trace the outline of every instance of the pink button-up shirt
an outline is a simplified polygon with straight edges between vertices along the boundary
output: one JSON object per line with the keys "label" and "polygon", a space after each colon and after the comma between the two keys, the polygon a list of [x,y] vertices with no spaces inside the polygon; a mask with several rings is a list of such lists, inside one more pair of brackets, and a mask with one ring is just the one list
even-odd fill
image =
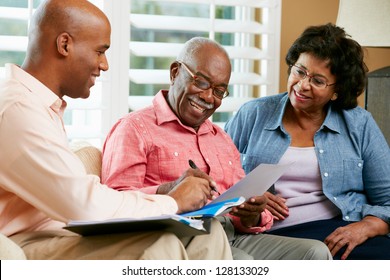
{"label": "pink button-up shirt", "polygon": [[[230,137],[220,128],[208,120],[203,123],[197,132],[193,128],[183,125],[170,108],[165,99],[166,91],[160,91],[153,100],[153,105],[139,111],[130,113],[118,121],[114,126],[107,137],[103,150],[102,182],[118,190],[141,190],[147,193],[156,193],[158,185],[178,179],[189,166],[188,160],[192,159],[200,169],[207,173],[216,181],[219,192],[224,192],[242,178],[245,174],[241,166],[240,155]],[[236,228],[244,232],[260,232],[272,226],[272,215],[267,211],[263,211],[261,225],[250,229],[243,227],[237,218],[233,217]]]}
{"label": "pink button-up shirt", "polygon": [[160,195],[148,195],[141,192],[129,191],[119,192],[99,183],[100,179],[93,175],[87,175],[83,164],[73,152],[69,149],[61,115],[66,105],[61,99],[36,79],[15,65],[6,64],[6,80],[0,83],[0,232],[8,236],[19,232],[49,229],[61,229],[68,220],[99,220],[111,218],[137,217],[176,213],[177,205],[172,197]]}

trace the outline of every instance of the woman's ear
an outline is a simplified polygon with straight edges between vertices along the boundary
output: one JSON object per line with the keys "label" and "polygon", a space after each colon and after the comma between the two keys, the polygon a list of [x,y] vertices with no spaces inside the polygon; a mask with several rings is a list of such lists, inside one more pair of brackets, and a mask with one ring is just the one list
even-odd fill
{"label": "woman's ear", "polygon": [[334,101],[338,98],[338,94],[335,92],[331,98],[332,101]]}
{"label": "woman's ear", "polygon": [[57,48],[58,53],[63,56],[68,56],[71,43],[72,43],[72,38],[69,33],[65,32],[64,32],[59,35],[58,35],[56,40]]}
{"label": "woman's ear", "polygon": [[174,83],[175,78],[178,76],[179,72],[180,63],[176,61],[172,63],[170,67],[170,80],[172,86]]}

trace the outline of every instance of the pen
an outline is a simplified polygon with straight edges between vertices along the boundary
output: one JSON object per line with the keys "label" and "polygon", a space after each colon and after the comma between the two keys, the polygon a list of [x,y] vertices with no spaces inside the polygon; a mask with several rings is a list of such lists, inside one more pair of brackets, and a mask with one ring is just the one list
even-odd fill
{"label": "pen", "polygon": [[[198,168],[194,162],[194,160],[193,162],[190,158],[189,163],[189,164],[192,169],[196,169]],[[213,191],[217,193],[219,194],[217,195],[221,195],[219,191],[213,186],[210,186]]]}

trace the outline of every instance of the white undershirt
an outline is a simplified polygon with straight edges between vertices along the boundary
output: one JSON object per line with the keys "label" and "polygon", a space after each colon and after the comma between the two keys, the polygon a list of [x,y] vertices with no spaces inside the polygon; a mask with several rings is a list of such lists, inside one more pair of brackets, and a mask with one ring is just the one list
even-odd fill
{"label": "white undershirt", "polygon": [[275,189],[277,194],[287,199],[286,203],[289,208],[289,216],[283,221],[275,221],[272,230],[284,227],[311,221],[332,218],[340,214],[339,209],[323,194],[322,187],[322,183],[317,158],[313,147],[297,148],[299,147],[289,147],[279,162],[281,164],[295,162],[280,179],[275,184]]}

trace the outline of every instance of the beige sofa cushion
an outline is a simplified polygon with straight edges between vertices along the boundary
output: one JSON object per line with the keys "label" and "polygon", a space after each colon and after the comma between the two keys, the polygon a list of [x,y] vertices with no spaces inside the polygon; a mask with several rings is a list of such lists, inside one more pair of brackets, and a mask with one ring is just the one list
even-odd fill
{"label": "beige sofa cushion", "polygon": [[102,156],[102,152],[97,148],[93,146],[85,144],[83,145],[71,145],[71,148],[73,151],[80,159],[83,163],[86,169],[87,174],[92,174],[96,175],[100,177],[101,175]]}

